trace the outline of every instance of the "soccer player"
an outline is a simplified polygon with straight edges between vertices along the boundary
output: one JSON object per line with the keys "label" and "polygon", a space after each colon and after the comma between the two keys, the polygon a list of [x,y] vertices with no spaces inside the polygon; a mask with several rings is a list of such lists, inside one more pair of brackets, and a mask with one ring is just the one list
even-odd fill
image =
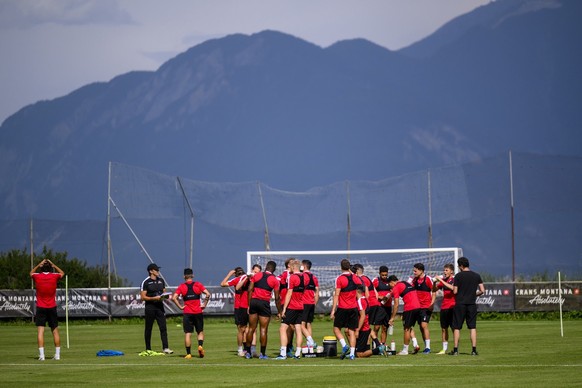
{"label": "soccer player", "polygon": [[268,328],[271,318],[270,300],[273,294],[279,312],[281,309],[279,295],[279,282],[273,273],[276,268],[276,264],[273,260],[266,263],[265,272],[260,272],[252,276],[248,291],[249,305],[249,330],[246,337],[245,346],[246,353],[245,356],[248,359],[252,358],[251,346],[253,337],[259,324],[260,324],[260,352],[259,359],[268,359],[266,352],[268,337]]}
{"label": "soccer player", "polygon": [[421,308],[418,322],[420,327],[422,336],[425,343],[425,348],[422,353],[425,354],[430,354],[430,337],[429,324],[436,298],[436,293],[433,289],[433,283],[431,278],[425,274],[425,267],[423,263],[416,263],[413,267],[413,273],[414,275],[412,284],[416,289]]}
{"label": "soccer player", "polygon": [[302,261],[303,271],[309,279],[303,294],[303,304],[302,329],[303,335],[307,338],[308,348],[311,341],[311,347],[315,347],[316,345],[312,338],[312,324],[314,319],[315,309],[319,299],[319,279],[311,272],[312,262],[306,259]]}
{"label": "soccer player", "polygon": [[289,342],[288,335],[288,329],[291,328],[294,332],[296,340],[296,346],[295,353],[292,357],[297,359],[300,358],[303,338],[301,321],[303,314],[303,294],[307,283],[309,279],[308,276],[300,271],[300,262],[295,259],[291,259],[288,264],[289,274],[287,278],[288,282],[288,286],[281,313],[280,340],[281,340],[280,355],[275,359],[282,360],[287,358],[288,346]]}
{"label": "soccer player", "polygon": [[[330,316],[333,321],[333,330],[335,335],[340,341],[342,348],[342,353],[340,357],[343,360],[349,354],[348,358],[352,360],[355,359],[355,353],[356,339],[355,332],[358,326],[358,313],[356,289],[358,285],[363,285],[362,280],[350,271],[351,266],[348,259],[342,259],[340,265],[342,274],[336,278],[331,312]],[[349,346],[342,333],[342,328],[347,328]]]}
{"label": "soccer player", "polygon": [[409,354],[408,350],[411,337],[411,332],[414,325],[418,320],[420,313],[420,303],[415,288],[410,283],[403,281],[398,281],[398,278],[394,275],[390,275],[387,279],[392,290],[392,296],[394,303],[391,316],[389,322],[390,326],[394,324],[394,320],[398,310],[399,300],[402,299],[404,303],[403,316],[402,314],[403,328],[403,350],[397,354],[399,355],[407,355]]}
{"label": "soccer player", "polygon": [[377,333],[380,332],[380,343],[385,346],[388,332],[388,321],[392,313],[392,301],[390,289],[388,282],[388,266],[380,266],[378,276],[372,282],[376,291],[377,299],[377,305],[375,301],[370,301],[370,306],[373,306],[370,316],[370,321],[373,326],[373,330]]}
{"label": "soccer player", "polygon": [[443,272],[443,276],[437,276],[434,285],[434,290],[436,291],[442,288],[443,296],[440,312],[440,320],[442,343],[443,349],[436,354],[442,355],[446,353],[448,349],[449,331],[449,327],[451,327],[455,302],[455,296],[453,291],[454,277],[454,266],[452,263],[444,264]]}
{"label": "soccer player", "polygon": [[[279,293],[281,302],[282,305],[285,300],[288,289],[288,280],[290,273],[289,265],[291,261],[296,259],[290,257],[285,260],[284,264],[285,268],[283,272],[276,278],[280,283]],[[292,326],[289,326],[287,334],[288,341],[287,348],[287,357],[293,357],[293,345],[294,331]]]}
{"label": "soccer player", "polygon": [[[234,317],[237,328],[237,354],[242,357],[244,357],[243,343],[248,329],[248,278],[242,267],[238,267],[233,270],[231,269],[221,283],[221,287],[235,287],[234,306]],[[241,286],[237,288],[238,283],[241,283]],[[234,274],[235,277],[231,279]]]}
{"label": "soccer player", "polygon": [[461,257],[457,261],[460,272],[455,275],[453,290],[456,298],[456,302],[454,309],[453,322],[452,327],[454,331],[454,349],[449,354],[454,355],[458,355],[458,345],[460,337],[460,331],[465,320],[467,327],[470,331],[470,337],[472,345],[472,350],[471,355],[478,355],[476,346],[477,342],[477,333],[476,329],[477,313],[476,297],[485,294],[485,288],[481,276],[477,273],[470,270],[469,265],[469,260],[465,257]]}
{"label": "soccer player", "polygon": [[[203,358],[205,354],[203,346],[204,340],[204,330],[203,312],[211,298],[211,294],[202,283],[193,280],[193,271],[190,267],[183,270],[185,282],[179,285],[173,296],[173,301],[183,312],[183,328],[185,335],[186,360],[192,358],[191,351],[191,336],[195,328],[197,334],[199,358]],[[205,297],[204,303],[201,305],[200,299],[203,293]],[[182,306],[177,298],[182,297],[184,303]]]}
{"label": "soccer player", "polygon": [[163,295],[166,291],[166,284],[163,278],[159,276],[160,267],[154,263],[150,263],[147,268],[149,276],[141,283],[141,300],[145,302],[145,326],[144,335],[146,351],[151,351],[151,338],[154,320],[158,325],[162,343],[163,353],[168,354],[174,353],[169,347],[168,343],[167,328],[163,299]]}
{"label": "soccer player", "polygon": [[[374,328],[373,323],[377,319],[381,319],[381,323],[377,325],[383,324],[387,325],[388,319],[379,299],[378,294],[373,284],[373,282],[368,276],[364,275],[364,268],[362,264],[357,263],[352,266],[355,270],[355,274],[361,278],[364,286],[364,292],[363,296],[366,300],[367,306],[366,312],[368,325],[370,326],[370,332],[369,336],[372,340],[374,345],[373,350],[379,348],[381,353],[385,354],[385,346],[381,344],[377,336],[377,332]],[[356,342],[360,342],[359,338]],[[356,354],[358,351],[356,348]]]}
{"label": "soccer player", "polygon": [[[58,327],[58,320],[56,298],[57,283],[64,275],[64,271],[54,264],[49,259],[45,258],[31,270],[30,275],[34,282],[36,289],[36,306],[35,323],[37,327],[37,338],[39,353],[39,361],[45,361],[44,340],[45,325],[48,323],[52,333],[55,347],[55,351],[54,360],[60,360],[60,337]],[[41,273],[36,272],[40,267]],[[56,270],[56,274],[53,270]]]}

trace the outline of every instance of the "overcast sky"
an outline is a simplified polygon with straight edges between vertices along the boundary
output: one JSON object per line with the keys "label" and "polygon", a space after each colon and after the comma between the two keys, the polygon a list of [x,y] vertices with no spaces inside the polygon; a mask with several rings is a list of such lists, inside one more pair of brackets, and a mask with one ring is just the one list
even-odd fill
{"label": "overcast sky", "polygon": [[324,47],[343,39],[364,38],[392,50],[396,50],[422,39],[452,19],[489,2],[491,0],[0,0],[0,122],[23,107],[37,101],[62,96],[88,83],[99,81],[108,81],[115,76],[134,70],[154,70],[170,58],[206,40],[236,33],[252,34],[267,29],[275,30],[290,34]]}

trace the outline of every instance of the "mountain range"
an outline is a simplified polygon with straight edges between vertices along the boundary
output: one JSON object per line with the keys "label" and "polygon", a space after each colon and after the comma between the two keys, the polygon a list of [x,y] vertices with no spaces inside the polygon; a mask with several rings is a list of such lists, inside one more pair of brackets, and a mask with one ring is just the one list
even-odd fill
{"label": "mountain range", "polygon": [[206,41],[167,61],[156,72],[137,71],[119,75],[108,82],[88,84],[62,97],[26,106],[5,120],[0,127],[0,219],[11,220],[31,217],[64,220],[103,219],[106,211],[108,161],[117,161],[168,174],[215,182],[259,181],[285,190],[298,191],[349,179],[377,180],[434,167],[477,160],[512,149],[534,153],[582,156],[582,78],[579,73],[582,66],[582,3],[574,0],[498,0],[451,21],[427,38],[395,52],[363,39],[344,40],[324,48],[278,31],[264,31],[250,35],[237,34]]}

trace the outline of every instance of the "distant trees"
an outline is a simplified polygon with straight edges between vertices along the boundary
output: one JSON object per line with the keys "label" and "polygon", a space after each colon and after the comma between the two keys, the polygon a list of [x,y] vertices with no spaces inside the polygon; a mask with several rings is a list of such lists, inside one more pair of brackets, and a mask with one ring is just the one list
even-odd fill
{"label": "distant trees", "polygon": [[[67,258],[67,252],[55,252],[44,247],[41,255],[37,255],[34,259],[34,266],[44,258],[48,258],[55,264],[64,271],[68,278],[68,287],[73,288],[100,288],[107,287],[108,283],[108,275],[106,266],[88,266],[86,262],[76,258],[70,259]],[[0,253],[0,289],[27,289],[31,288],[31,280],[29,275],[31,268],[30,257],[30,253],[25,250],[14,250],[4,253]],[[121,287],[128,286],[129,282],[125,279],[117,276],[111,275],[111,287]],[[64,288],[64,280],[62,285]]]}

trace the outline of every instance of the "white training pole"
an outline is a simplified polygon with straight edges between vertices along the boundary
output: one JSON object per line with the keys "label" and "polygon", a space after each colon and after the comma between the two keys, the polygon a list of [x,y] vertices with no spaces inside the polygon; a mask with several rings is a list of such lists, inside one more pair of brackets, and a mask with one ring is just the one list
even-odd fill
{"label": "white training pole", "polygon": [[67,349],[69,349],[69,334],[68,315],[68,311],[69,313],[68,306],[68,275],[65,275],[65,306],[66,326],[66,335]]}
{"label": "white training pole", "polygon": [[558,274],[558,278],[559,296],[559,303],[560,321],[561,333],[561,337],[564,337],[563,325],[562,306],[562,298],[561,279],[561,274],[559,270]]}

